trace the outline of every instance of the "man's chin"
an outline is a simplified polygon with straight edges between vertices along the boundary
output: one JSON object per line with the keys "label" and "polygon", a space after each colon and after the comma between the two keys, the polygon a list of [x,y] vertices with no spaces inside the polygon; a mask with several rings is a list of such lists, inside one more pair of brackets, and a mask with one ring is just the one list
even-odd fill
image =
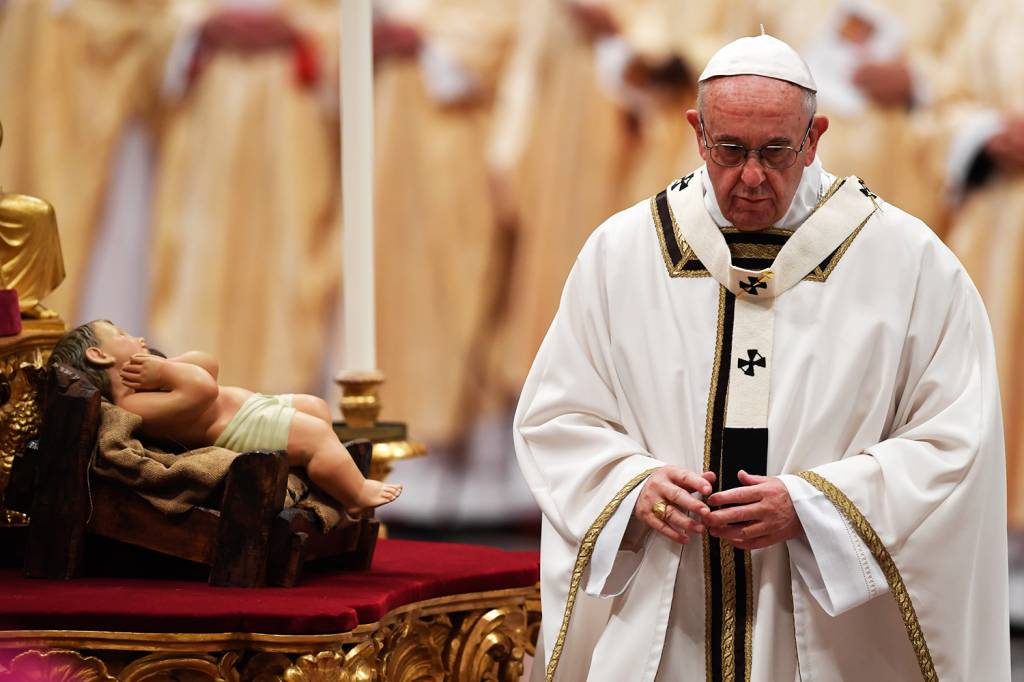
{"label": "man's chin", "polygon": [[775,202],[769,199],[754,201],[736,198],[733,202],[732,210],[724,216],[738,229],[742,231],[756,231],[765,229],[774,225],[776,220]]}
{"label": "man's chin", "polygon": [[774,226],[774,215],[767,215],[764,213],[744,212],[740,211],[733,216],[726,216],[734,226],[741,231],[759,231]]}

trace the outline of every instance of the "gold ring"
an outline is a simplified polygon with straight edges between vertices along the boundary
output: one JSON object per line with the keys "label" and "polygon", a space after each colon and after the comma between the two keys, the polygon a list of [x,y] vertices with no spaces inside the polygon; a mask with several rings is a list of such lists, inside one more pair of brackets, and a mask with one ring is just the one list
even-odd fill
{"label": "gold ring", "polygon": [[661,500],[652,505],[651,510],[652,514],[660,520],[664,520],[664,518],[667,512],[668,506],[666,501]]}

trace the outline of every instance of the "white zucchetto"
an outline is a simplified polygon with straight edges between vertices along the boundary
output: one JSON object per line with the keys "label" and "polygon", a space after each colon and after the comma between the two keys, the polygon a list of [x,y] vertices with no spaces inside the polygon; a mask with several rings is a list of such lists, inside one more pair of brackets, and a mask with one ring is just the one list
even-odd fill
{"label": "white zucchetto", "polygon": [[815,92],[817,88],[808,66],[795,50],[786,43],[769,35],[763,34],[758,36],[740,38],[726,45],[713,55],[698,80],[702,82],[709,79],[722,76],[753,75],[768,77],[789,82]]}

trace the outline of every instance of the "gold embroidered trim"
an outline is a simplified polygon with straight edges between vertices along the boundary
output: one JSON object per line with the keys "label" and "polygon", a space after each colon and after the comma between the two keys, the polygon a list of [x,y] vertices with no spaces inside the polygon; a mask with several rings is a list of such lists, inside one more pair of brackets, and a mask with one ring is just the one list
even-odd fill
{"label": "gold embroidered trim", "polygon": [[710,273],[704,268],[697,270],[685,270],[685,265],[692,260],[696,260],[695,255],[687,242],[683,239],[670,204],[666,200],[666,205],[672,225],[673,234],[681,254],[680,262],[674,266],[668,251],[663,227],[657,206],[657,196],[650,198],[650,208],[658,237],[664,261],[670,277],[695,278],[710,277]]}
{"label": "gold embroidered trim", "polygon": [[744,642],[745,662],[744,681],[751,682],[752,660],[752,638],[754,614],[752,553],[749,551],[744,551],[744,559],[746,582],[746,610],[745,621],[746,625]]}
{"label": "gold embroidered trim", "polygon": [[[706,416],[704,455],[704,471],[709,470],[711,465],[711,441],[714,409],[721,366],[724,343],[725,319],[726,303],[728,290],[720,285],[716,343]],[[702,536],[705,590],[705,657],[707,681],[711,682],[712,660],[712,597],[710,543],[710,536],[706,530]]]}
{"label": "gold embroidered trim", "polygon": [[663,226],[657,206],[657,196],[650,198],[650,208],[658,237],[663,257],[670,277],[706,277],[711,275],[705,270],[686,271],[684,267],[689,261],[695,258],[692,249],[682,237],[675,219],[670,205],[665,202],[672,222],[673,233],[681,255],[678,265],[673,265],[671,257],[668,252]]}
{"label": "gold embroidered trim", "polygon": [[938,678],[931,655],[910,596],[901,575],[890,554],[868,521],[849,498],[837,487],[814,471],[805,471],[797,474],[826,495],[836,508],[852,525],[869,549],[882,570],[901,613],[910,642],[916,656],[923,679],[929,682],[937,682]]}
{"label": "gold embroidered trim", "polygon": [[846,178],[837,178],[829,188],[825,192],[811,211],[811,215],[819,209],[845,184]]}
{"label": "gold embroidered trim", "polygon": [[719,544],[722,582],[722,625],[721,640],[722,674],[723,680],[733,680],[735,676],[735,620],[737,591],[734,558],[734,548],[729,542],[721,540]]}
{"label": "gold embroidered trim", "polygon": [[[791,229],[775,227],[771,227],[754,231],[753,233],[760,235],[791,236],[794,234],[795,230]],[[723,234],[741,234],[749,232],[732,226],[727,226],[719,228]]]}
{"label": "gold embroidered trim", "polygon": [[546,682],[552,682],[562,653],[577,595],[583,574],[591,559],[598,537],[625,497],[639,484],[659,468],[655,467],[647,470],[630,480],[612,499],[604,508],[589,528],[582,539],[572,573],[567,600],[559,633],[553,647],[546,673]]}
{"label": "gold embroidered trim", "polygon": [[855,239],[871,217],[875,214],[873,210],[839,247],[829,261],[828,265],[823,269],[819,266],[814,269],[811,273],[804,277],[804,280],[819,282],[825,282],[845,254]]}
{"label": "gold embroidered trim", "polygon": [[730,252],[733,259],[743,258],[758,259],[767,259],[774,260],[777,256],[783,245],[773,244],[734,243],[729,245]]}

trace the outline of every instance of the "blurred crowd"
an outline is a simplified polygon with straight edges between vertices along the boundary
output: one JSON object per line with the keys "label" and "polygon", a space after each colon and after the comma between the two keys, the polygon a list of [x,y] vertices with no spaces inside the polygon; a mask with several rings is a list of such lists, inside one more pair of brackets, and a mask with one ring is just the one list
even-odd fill
{"label": "blurred crowd", "polygon": [[[376,278],[378,365],[385,373],[384,418],[407,421],[418,438],[445,451],[465,451],[474,424],[507,416],[558,303],[563,281],[588,234],[611,214],[652,195],[703,163],[683,112],[695,105],[695,79],[712,52],[732,39],[765,31],[795,46],[810,64],[819,88],[818,107],[832,121],[819,150],[829,172],[859,175],[877,195],[926,221],[964,262],[986,301],[997,339],[1007,439],[1011,527],[1024,530],[1024,356],[1016,353],[1024,322],[1024,65],[1014,51],[1024,31],[1024,2],[1009,0],[379,0],[374,2]],[[222,358],[222,379],[272,392],[319,391],[338,367],[341,242],[338,114],[340,17],[338,0],[0,0],[0,183],[6,191],[42,196],[56,208],[68,279],[46,302],[71,323],[104,316],[172,351],[199,347]]]}

